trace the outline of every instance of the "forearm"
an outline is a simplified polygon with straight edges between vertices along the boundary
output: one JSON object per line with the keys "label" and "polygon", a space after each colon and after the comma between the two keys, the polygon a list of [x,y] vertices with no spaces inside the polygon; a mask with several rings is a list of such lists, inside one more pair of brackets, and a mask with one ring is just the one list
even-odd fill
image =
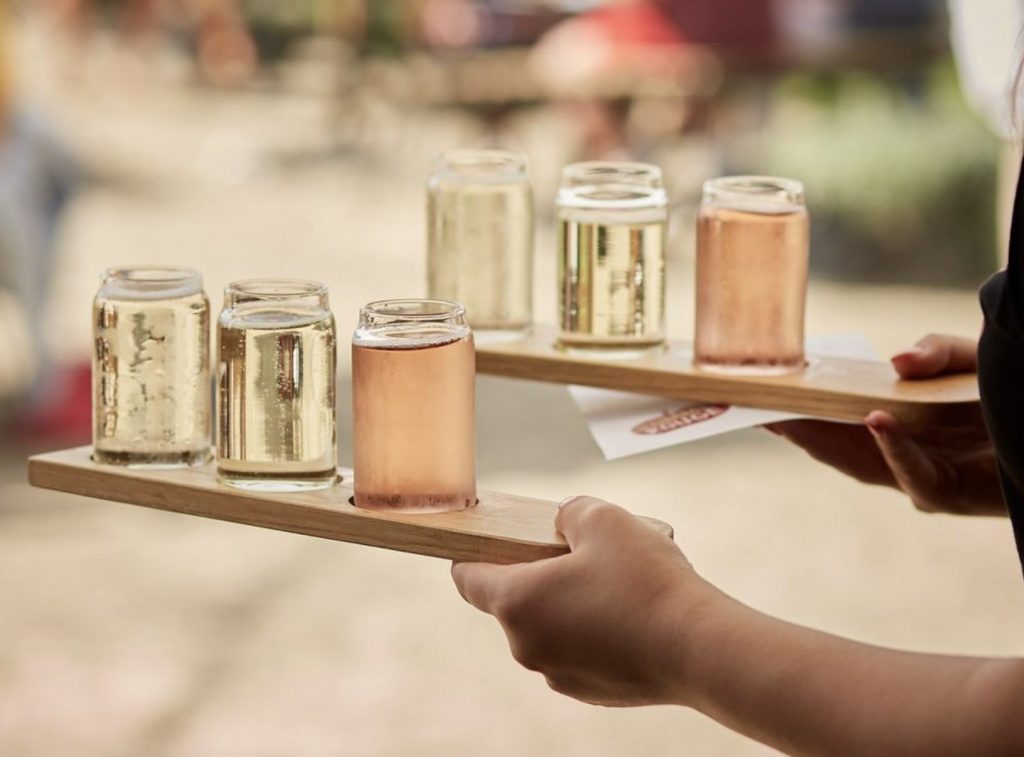
{"label": "forearm", "polygon": [[1024,661],[939,656],[896,651],[861,644],[779,621],[721,595],[709,601],[700,620],[688,612],[689,626],[676,629],[686,653],[678,671],[686,691],[680,700],[739,732],[793,754],[824,755],[905,755],[1024,754]]}

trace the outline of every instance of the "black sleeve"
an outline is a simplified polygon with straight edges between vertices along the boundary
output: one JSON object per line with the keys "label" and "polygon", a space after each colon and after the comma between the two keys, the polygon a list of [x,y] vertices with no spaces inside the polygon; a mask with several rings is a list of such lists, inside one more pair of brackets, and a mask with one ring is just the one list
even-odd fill
{"label": "black sleeve", "polygon": [[1014,527],[1018,549],[1024,565],[1024,321],[1020,318],[1024,311],[1024,202],[1022,188],[1018,182],[1011,233],[1008,265],[1006,269],[992,276],[981,288],[980,297],[985,322],[978,348],[978,377],[986,426],[995,446],[1005,501]]}

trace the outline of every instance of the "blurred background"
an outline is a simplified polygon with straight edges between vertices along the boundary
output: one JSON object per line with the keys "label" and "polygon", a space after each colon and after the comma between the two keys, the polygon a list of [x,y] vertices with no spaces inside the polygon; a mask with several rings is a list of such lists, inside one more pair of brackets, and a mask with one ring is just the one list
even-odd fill
{"label": "blurred background", "polygon": [[[442,562],[28,489],[24,469],[28,453],[89,442],[90,302],[104,267],[135,263],[171,263],[201,268],[215,310],[228,280],[253,276],[298,276],[328,283],[341,335],[350,334],[362,302],[425,293],[424,183],[435,155],[453,146],[502,146],[527,152],[537,200],[536,318],[551,323],[555,315],[553,198],[562,165],[581,158],[641,159],[664,168],[670,200],[668,334],[685,340],[692,330],[693,219],[704,179],[728,173],[771,173],[804,180],[813,224],[809,333],[862,332],[884,356],[932,330],[975,336],[980,325],[974,290],[1000,264],[1019,153],[1009,100],[1021,19],[1015,0],[563,0],[4,0],[0,23],[0,741],[3,755],[761,755],[769,751],[692,713],[663,708],[610,712],[562,699],[512,662],[498,626],[459,601]],[[938,652],[1024,654],[1024,609],[1008,522],[918,515],[899,495],[847,481],[758,429],[606,464],[563,387],[480,378],[478,415],[480,486],[551,499],[587,492],[669,521],[698,570],[743,601],[788,619],[874,643]],[[341,402],[340,459],[350,458],[350,408]],[[348,355],[341,351],[339,395],[349,396]]]}

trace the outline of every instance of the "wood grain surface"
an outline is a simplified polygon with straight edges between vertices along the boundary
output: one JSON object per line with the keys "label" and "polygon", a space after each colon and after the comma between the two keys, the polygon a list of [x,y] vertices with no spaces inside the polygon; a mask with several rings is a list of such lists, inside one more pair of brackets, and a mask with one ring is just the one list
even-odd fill
{"label": "wood grain surface", "polygon": [[904,422],[915,424],[948,424],[980,412],[976,375],[962,374],[920,381],[902,381],[889,362],[857,360],[808,355],[808,366],[801,372],[776,376],[738,375],[704,371],[693,366],[691,345],[674,341],[663,351],[640,358],[627,360],[566,354],[555,346],[556,331],[550,327],[537,327],[532,335],[515,342],[477,347],[477,373],[566,384],[577,384],[684,400],[737,405],[790,412],[846,421],[860,421],[874,409],[889,411]]}
{"label": "wood grain surface", "polygon": [[[349,480],[327,490],[296,493],[270,493],[242,491],[217,482],[213,466],[165,470],[140,470],[94,463],[89,446],[32,456],[29,461],[29,481],[33,486],[146,507],[453,560],[504,563],[528,562],[567,553],[568,547],[553,525],[557,507],[553,502],[493,492],[479,492],[479,505],[466,511],[441,514],[396,514],[357,509],[348,503],[353,491]],[[644,519],[671,538],[672,528],[658,520]]]}

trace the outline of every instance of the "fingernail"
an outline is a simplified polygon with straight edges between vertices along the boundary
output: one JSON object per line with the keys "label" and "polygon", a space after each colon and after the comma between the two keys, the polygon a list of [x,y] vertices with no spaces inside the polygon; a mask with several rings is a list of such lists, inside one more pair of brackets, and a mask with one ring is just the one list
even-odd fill
{"label": "fingernail", "polygon": [[917,346],[893,356],[892,361],[901,361],[906,359],[919,357],[925,354],[924,347]]}
{"label": "fingernail", "polygon": [[576,494],[565,498],[559,502],[557,506],[560,509],[576,498]]}
{"label": "fingernail", "polygon": [[868,416],[865,420],[865,424],[869,431],[876,436],[878,436],[884,433],[884,428],[878,420]]}

